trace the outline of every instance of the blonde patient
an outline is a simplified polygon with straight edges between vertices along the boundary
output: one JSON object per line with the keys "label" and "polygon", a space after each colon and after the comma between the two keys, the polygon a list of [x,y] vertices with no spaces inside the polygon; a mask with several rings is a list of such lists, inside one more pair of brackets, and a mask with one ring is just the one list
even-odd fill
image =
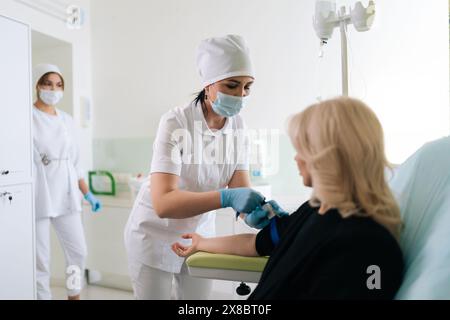
{"label": "blonde patient", "polygon": [[[290,119],[288,129],[291,141],[297,152],[295,158],[304,185],[313,188],[311,198],[292,214],[275,216],[258,234],[242,234],[224,237],[204,238],[195,233],[184,234],[181,238],[193,240],[190,246],[174,243],[171,249],[179,256],[186,257],[198,251],[246,256],[270,256],[257,287],[248,299],[393,299],[401,283],[403,270],[403,256],[398,244],[401,222],[399,209],[385,179],[385,168],[389,166],[385,156],[382,127],[374,112],[362,102],[351,98],[339,97],[310,106]],[[261,206],[249,214],[268,219],[269,214]],[[277,211],[284,212],[275,202],[271,201]]]}

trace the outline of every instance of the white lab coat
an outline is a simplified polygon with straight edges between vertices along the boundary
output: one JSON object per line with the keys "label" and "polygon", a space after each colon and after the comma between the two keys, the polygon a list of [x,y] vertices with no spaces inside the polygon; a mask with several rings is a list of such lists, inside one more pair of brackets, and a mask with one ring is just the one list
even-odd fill
{"label": "white lab coat", "polygon": [[[35,185],[35,214],[37,219],[42,218],[52,218],[76,212],[81,212],[81,195],[78,184],[79,179],[83,178],[83,172],[80,167],[79,162],[79,150],[75,133],[75,127],[72,118],[66,113],[60,110],[56,109],[57,115],[51,115],[44,112],[33,106],[34,159]],[[46,154],[51,161],[47,166],[42,163],[42,155]]]}
{"label": "white lab coat", "polygon": [[[151,167],[151,173],[159,172],[179,175],[179,189],[194,192],[203,192],[217,190],[227,186],[236,170],[249,170],[249,150],[248,138],[244,131],[244,122],[239,115],[228,118],[223,128],[214,132],[209,129],[200,106],[192,103],[187,106],[174,109],[162,116],[153,148],[153,155]],[[150,189],[150,179],[148,178],[141,188],[136,200],[125,229],[125,244],[130,261],[137,261],[148,266],[168,272],[179,274],[184,260],[171,251],[171,244],[181,240],[180,236],[184,233],[197,232],[205,236],[215,236],[215,212],[211,212],[185,219],[161,219],[156,213],[151,202]],[[199,155],[209,151],[212,145],[219,142],[229,146],[221,154],[223,161],[210,162],[205,158],[199,159]],[[191,143],[187,145],[187,139],[176,139],[172,134],[178,135],[184,132],[190,133]]]}

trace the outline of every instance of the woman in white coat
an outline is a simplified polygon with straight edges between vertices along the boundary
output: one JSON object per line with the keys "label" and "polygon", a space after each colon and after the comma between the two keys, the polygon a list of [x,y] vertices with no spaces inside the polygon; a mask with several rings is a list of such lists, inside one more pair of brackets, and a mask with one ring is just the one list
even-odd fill
{"label": "woman in white coat", "polygon": [[210,293],[212,281],[190,277],[183,259],[172,252],[171,243],[189,230],[196,230],[201,234],[207,236],[215,236],[215,221],[214,210],[225,207],[232,207],[236,212],[249,213],[264,202],[263,196],[250,188],[248,153],[248,142],[244,133],[244,121],[238,113],[245,103],[254,79],[254,75],[247,46],[242,38],[236,35],[229,35],[224,37],[212,38],[202,41],[197,52],[197,64],[202,81],[203,88],[194,101],[186,106],[173,109],[162,116],[154,143],[150,176],[139,192],[125,230],[125,243],[128,255],[129,270],[136,299],[207,299]]}
{"label": "woman in white coat", "polygon": [[65,255],[67,282],[66,280],[68,298],[74,300],[79,299],[83,281],[85,261],[87,253],[81,217],[81,202],[80,191],[91,205],[94,212],[101,210],[101,204],[89,191],[88,187],[83,178],[83,172],[80,167],[79,153],[73,120],[69,115],[55,107],[62,98],[64,89],[64,79],[58,67],[50,64],[42,64],[35,67],[33,71],[33,81],[37,91],[37,98],[33,108],[34,154],[35,190],[36,242],[36,263],[37,295],[38,299],[51,299],[50,284],[50,223],[54,227]]}

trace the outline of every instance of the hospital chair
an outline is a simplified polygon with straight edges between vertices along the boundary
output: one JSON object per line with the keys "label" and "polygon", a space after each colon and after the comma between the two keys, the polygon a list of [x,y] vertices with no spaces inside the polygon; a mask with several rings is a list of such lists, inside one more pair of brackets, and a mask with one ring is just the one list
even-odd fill
{"label": "hospital chair", "polygon": [[[397,300],[432,299],[450,299],[450,136],[427,144],[420,149],[403,164],[395,169],[389,183],[399,203],[403,221],[403,229],[400,241],[405,261],[405,270],[402,284],[396,296]],[[267,261],[265,257],[254,258],[199,252],[189,257],[186,262],[191,276],[236,281],[257,282]]]}
{"label": "hospital chair", "polygon": [[237,294],[244,296],[250,294],[250,289],[245,283],[257,283],[269,257],[247,257],[223,254],[217,254],[202,252],[198,252],[187,258],[186,263],[188,267],[189,274],[194,277],[233,281],[241,281],[240,285],[236,290]]}
{"label": "hospital chair", "polygon": [[[196,277],[223,280],[235,282],[240,282],[240,284],[236,289],[236,293],[241,296],[247,296],[252,290],[246,283],[258,283],[269,257],[247,257],[223,254],[216,254],[203,252],[199,252],[192,255],[186,259],[186,264],[190,275]],[[250,233],[255,233],[258,231],[246,225],[241,219],[235,220],[231,218],[233,222],[231,227],[230,234]],[[233,210],[229,210],[226,214],[234,215]]]}
{"label": "hospital chair", "polygon": [[395,171],[390,183],[391,188],[398,199],[404,225],[400,242],[405,260],[405,269],[403,282],[395,298],[400,300],[421,299],[450,299],[450,136],[442,139],[428,143],[420,149]]}

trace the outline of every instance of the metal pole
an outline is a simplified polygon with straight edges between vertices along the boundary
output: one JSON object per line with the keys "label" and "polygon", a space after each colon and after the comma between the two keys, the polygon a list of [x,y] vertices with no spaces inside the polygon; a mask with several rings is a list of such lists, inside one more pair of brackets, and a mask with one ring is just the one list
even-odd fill
{"label": "metal pole", "polygon": [[347,45],[347,38],[346,27],[347,29],[346,9],[344,5],[340,10],[340,20],[341,42],[341,56],[342,78],[342,96],[348,96],[348,68]]}

